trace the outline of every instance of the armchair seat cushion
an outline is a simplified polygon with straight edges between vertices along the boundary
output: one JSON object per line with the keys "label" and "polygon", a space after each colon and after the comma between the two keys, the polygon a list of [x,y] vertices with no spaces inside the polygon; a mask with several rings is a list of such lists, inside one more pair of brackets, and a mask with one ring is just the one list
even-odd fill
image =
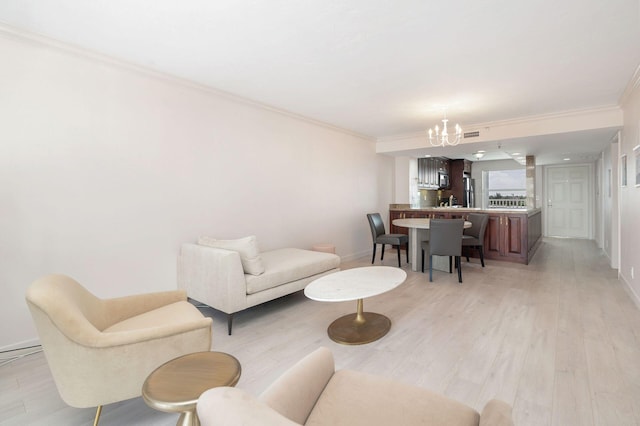
{"label": "armchair seat cushion", "polygon": [[336,371],[317,401],[305,424],[317,426],[324,425],[393,425],[467,426],[478,425],[480,417],[478,412],[461,403],[428,390],[389,379],[351,370]]}
{"label": "armchair seat cushion", "polygon": [[322,273],[339,267],[340,261],[339,257],[330,253],[318,252],[294,248],[284,248],[268,251],[262,253],[262,261],[265,267],[265,272],[260,275],[245,275],[246,283],[246,290],[247,294],[254,294],[274,287]]}
{"label": "armchair seat cushion", "polygon": [[202,314],[190,303],[186,301],[179,301],[132,317],[114,324],[102,331],[106,333],[121,332],[126,331],[155,328],[165,326],[169,326],[181,323],[187,323],[191,321],[196,321],[202,318]]}

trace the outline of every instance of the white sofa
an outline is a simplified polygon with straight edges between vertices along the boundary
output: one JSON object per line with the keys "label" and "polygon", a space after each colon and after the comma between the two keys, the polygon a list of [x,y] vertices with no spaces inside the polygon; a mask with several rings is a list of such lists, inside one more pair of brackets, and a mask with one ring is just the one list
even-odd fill
{"label": "white sofa", "polygon": [[247,259],[237,251],[196,244],[186,243],[182,245],[178,260],[178,286],[186,290],[188,297],[228,314],[228,334],[232,333],[233,314],[248,308],[303,289],[310,282],[324,275],[339,271],[340,257],[334,254],[293,248],[278,249],[259,253],[258,260],[265,271],[258,274],[245,273]]}

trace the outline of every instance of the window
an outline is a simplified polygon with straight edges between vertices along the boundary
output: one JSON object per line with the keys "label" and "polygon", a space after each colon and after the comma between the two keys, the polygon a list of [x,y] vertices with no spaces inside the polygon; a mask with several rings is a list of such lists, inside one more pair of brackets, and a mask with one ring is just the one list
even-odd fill
{"label": "window", "polygon": [[522,208],[526,207],[526,169],[518,169],[514,170],[487,171],[487,184],[488,208]]}

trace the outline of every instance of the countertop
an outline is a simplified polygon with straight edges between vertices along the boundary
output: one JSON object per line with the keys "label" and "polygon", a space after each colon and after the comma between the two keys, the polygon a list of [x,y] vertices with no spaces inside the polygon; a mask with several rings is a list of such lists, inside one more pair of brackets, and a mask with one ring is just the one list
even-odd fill
{"label": "countertop", "polygon": [[521,208],[507,208],[503,209],[495,208],[487,209],[475,208],[453,207],[435,207],[413,208],[408,205],[392,204],[389,209],[391,211],[419,211],[432,212],[436,211],[453,213],[451,212],[464,212],[501,213],[526,213],[530,216],[537,213],[541,212],[540,208],[533,209]]}

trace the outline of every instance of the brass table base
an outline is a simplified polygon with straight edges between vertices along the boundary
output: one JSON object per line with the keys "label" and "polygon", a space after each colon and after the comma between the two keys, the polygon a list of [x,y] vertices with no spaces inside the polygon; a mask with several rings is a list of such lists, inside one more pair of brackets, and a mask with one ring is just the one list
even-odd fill
{"label": "brass table base", "polygon": [[337,343],[352,345],[366,344],[377,340],[387,334],[391,326],[391,320],[387,317],[377,313],[367,312],[363,312],[363,300],[358,298],[357,305],[357,313],[349,314],[341,317],[332,322],[329,326],[327,331],[330,338]]}

